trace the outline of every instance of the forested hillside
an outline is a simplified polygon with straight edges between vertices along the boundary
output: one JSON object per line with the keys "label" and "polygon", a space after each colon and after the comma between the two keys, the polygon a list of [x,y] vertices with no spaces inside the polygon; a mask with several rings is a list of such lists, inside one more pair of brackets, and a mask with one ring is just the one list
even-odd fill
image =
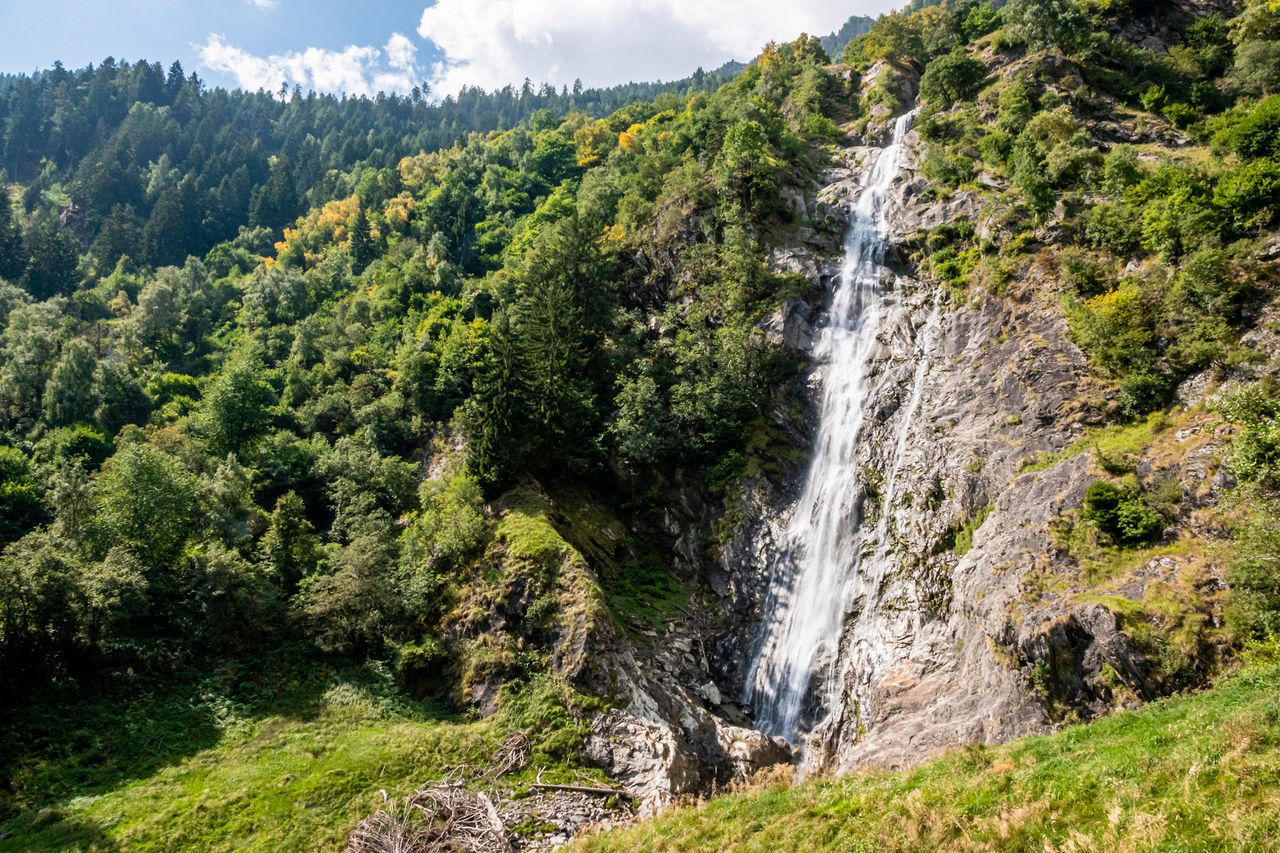
{"label": "forested hillside", "polygon": [[[805,291],[806,282],[763,266],[763,240],[793,227],[777,192],[817,166],[812,143],[835,135],[853,102],[814,39],[779,47],[716,93],[668,93],[597,119],[576,108],[559,115],[509,93],[432,106],[399,99],[372,101],[207,92],[176,68],[167,83],[146,64],[52,73],[10,87],[5,151],[14,181],[6,207],[1,355],[5,555],[0,561],[0,693],[16,724],[5,729],[6,812],[70,792],[66,778],[104,785],[133,760],[115,753],[102,768],[83,751],[137,749],[80,742],[101,700],[153,717],[124,696],[173,696],[206,711],[248,691],[251,716],[290,703],[336,668],[373,664],[405,698],[493,708],[497,695],[478,691],[550,672],[583,614],[603,619],[598,588],[564,589],[578,558],[549,525],[544,486],[577,494],[584,513],[644,513],[665,482],[687,477],[722,491],[769,436],[755,413],[796,364],[752,331],[782,291]],[[603,595],[642,611],[653,599],[679,595],[653,543],[631,536],[596,546],[615,568]],[[460,121],[496,125],[511,112],[528,117],[512,130],[468,135],[438,151]],[[262,683],[261,672],[293,671],[289,683]],[[214,203],[230,187],[235,202]]]}
{"label": "forested hillside", "polygon": [[[398,192],[396,166],[404,156],[447,148],[472,133],[511,128],[543,109],[560,118],[573,109],[595,117],[664,92],[683,94],[713,91],[739,71],[733,64],[671,83],[626,84],[606,89],[536,87],[529,81],[490,93],[472,88],[430,103],[427,91],[416,87],[410,96],[341,97],[283,89],[276,93],[211,90],[175,61],[166,73],[160,63],[118,62],[110,57],[97,66],[68,72],[61,64],[34,77],[0,75],[0,123],[4,128],[0,167],[21,190],[22,228],[18,244],[4,246],[0,274],[10,281],[22,280],[36,296],[68,295],[85,276],[109,274],[124,257],[128,266],[180,265],[188,255],[202,257],[216,244],[237,239],[269,251],[271,234],[308,209],[355,193],[359,180],[381,182],[384,191]],[[80,253],[88,253],[86,268],[76,269]],[[0,228],[8,232],[14,225],[6,218]]]}
{"label": "forested hillside", "polygon": [[[0,203],[0,710],[0,849],[110,849],[136,846],[299,849],[339,845],[361,815],[447,771],[483,765],[512,730],[531,738],[519,792],[546,778],[604,783],[581,748],[594,714],[623,701],[600,670],[681,620],[724,629],[732,617],[715,580],[754,484],[796,477],[812,438],[804,353],[776,333],[780,306],[821,305],[828,280],[777,263],[778,249],[839,239],[809,199],[848,149],[881,142],[892,118],[918,105],[913,209],[943,209],[946,218],[913,220],[892,261],[935,290],[938,312],[967,317],[995,304],[1062,319],[1088,394],[1043,416],[1072,439],[1035,453],[1024,408],[993,414],[1014,434],[998,459],[973,453],[952,475],[1004,477],[917,554],[921,575],[964,558],[1012,478],[1094,454],[1084,498],[1051,520],[1052,543],[1028,575],[1010,621],[1047,601],[1109,606],[1142,664],[1119,672],[1013,647],[1001,651],[1054,725],[1207,683],[1243,647],[1280,631],[1280,404],[1276,400],[1275,260],[1280,256],[1280,10],[1272,0],[1187,0],[1155,12],[1138,2],[957,0],[849,22],[832,57],[815,37],[765,46],[754,63],[663,85],[580,91],[468,91],[443,101],[208,90],[196,76],[139,61],[0,80],[0,144],[7,196]],[[1170,554],[1202,572],[1133,601],[1115,591]],[[922,516],[959,498],[940,478],[915,507]],[[738,726],[751,724],[712,684],[697,690]],[[1010,322],[991,337],[991,361],[1022,331]],[[1174,437],[1187,433],[1209,461],[1194,469]],[[716,846],[681,815],[683,837]],[[947,581],[928,607],[945,611],[952,591]],[[973,398],[996,383],[975,371]]]}

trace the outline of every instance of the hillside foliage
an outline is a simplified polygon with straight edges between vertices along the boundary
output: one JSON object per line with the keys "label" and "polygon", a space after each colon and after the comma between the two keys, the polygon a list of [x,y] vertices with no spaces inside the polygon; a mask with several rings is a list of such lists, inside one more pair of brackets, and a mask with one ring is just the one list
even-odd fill
{"label": "hillside foliage", "polygon": [[[106,746],[85,734],[97,698],[191,687],[178,706],[218,708],[202,684],[234,696],[262,660],[277,671],[299,666],[313,694],[336,672],[372,671],[412,722],[473,708],[517,707],[521,687],[546,689],[597,621],[642,625],[687,604],[694,581],[674,574],[661,520],[675,488],[695,493],[717,512],[742,479],[797,453],[796,442],[763,413],[796,410],[796,356],[769,343],[761,324],[785,299],[821,299],[811,282],[768,265],[768,252],[812,226],[787,198],[808,192],[832,150],[910,106],[901,97],[919,83],[920,171],[931,195],[981,194],[985,228],[960,220],[917,235],[911,262],[959,301],[1019,297],[1029,263],[1051,257],[1053,298],[1107,398],[1098,409],[1122,429],[1151,423],[1195,376],[1243,386],[1219,404],[1235,435],[1227,465],[1242,498],[1226,520],[1240,544],[1229,561],[1227,623],[1237,639],[1264,640],[1280,629],[1279,410],[1247,336],[1276,290],[1273,241],[1280,211],[1280,11],[1271,0],[1247,0],[1236,15],[1158,16],[1136,2],[955,0],[850,22],[834,58],[815,37],[765,46],[753,64],[670,84],[598,90],[471,90],[444,100],[213,91],[178,66],[114,63],[0,81],[0,486],[0,709],[36,708],[0,735],[0,821],[59,800],[153,772],[81,773]],[[1142,489],[1126,457],[1087,493],[1075,539],[1121,557],[1158,542],[1180,499]],[[571,690],[542,710],[549,760],[576,763]],[[1033,743],[1000,754],[1037,805],[1055,781],[1018,762],[1059,749]],[[901,790],[904,807],[952,795],[924,775]],[[298,694],[280,687],[252,709],[255,720],[297,706]],[[1163,49],[1129,37],[1129,28],[1160,27]],[[978,772],[985,752],[943,766]],[[1274,739],[1273,727],[1248,717],[1249,732]],[[212,735],[175,753],[214,748]]]}

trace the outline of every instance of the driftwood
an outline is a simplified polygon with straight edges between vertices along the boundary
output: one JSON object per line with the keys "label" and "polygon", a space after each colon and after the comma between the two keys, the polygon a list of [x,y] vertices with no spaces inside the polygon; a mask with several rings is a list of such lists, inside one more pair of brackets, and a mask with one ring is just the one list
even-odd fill
{"label": "driftwood", "polygon": [[532,743],[526,734],[520,731],[516,731],[509,734],[501,746],[499,752],[491,761],[491,767],[482,775],[495,779],[522,769],[528,761],[532,750]]}
{"label": "driftwood", "polygon": [[634,795],[623,789],[567,784],[542,783],[541,778],[546,768],[542,768],[538,772],[535,783],[531,785],[532,789],[536,790],[569,792],[605,796],[617,796],[629,799],[634,799]]}
{"label": "driftwood", "polygon": [[500,850],[504,853],[509,853],[513,850],[507,838],[505,825],[492,799],[485,792],[480,792],[477,796],[485,808],[486,816],[488,820],[491,837],[500,844]]}
{"label": "driftwood", "polygon": [[632,794],[626,790],[610,788],[575,785],[540,783],[535,783],[531,787],[536,790],[572,792],[605,796],[618,796],[630,799],[634,798]]}
{"label": "driftwood", "polygon": [[459,781],[444,781],[421,789],[402,801],[388,801],[384,792],[385,806],[358,825],[348,838],[347,853],[428,853],[462,851],[470,853],[513,853],[504,825],[492,800],[487,795],[468,792]]}
{"label": "driftwood", "polygon": [[[522,732],[512,732],[503,742],[485,770],[469,765],[449,767],[443,778],[402,799],[393,800],[382,790],[384,806],[362,821],[349,836],[345,853],[514,853],[503,820],[493,799],[487,793],[467,791],[468,782],[492,781],[521,769],[527,764],[532,751],[531,740]],[[555,784],[542,782],[543,767],[532,786],[533,790],[566,792],[600,796],[635,797],[626,790],[577,784]]]}

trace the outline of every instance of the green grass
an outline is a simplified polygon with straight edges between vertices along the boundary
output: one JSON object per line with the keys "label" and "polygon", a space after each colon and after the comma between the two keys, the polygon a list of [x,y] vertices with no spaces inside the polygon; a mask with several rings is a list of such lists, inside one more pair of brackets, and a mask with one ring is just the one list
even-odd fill
{"label": "green grass", "polygon": [[646,541],[630,533],[628,527],[604,504],[582,489],[562,488],[555,493],[555,511],[551,514],[559,531],[596,572],[604,602],[628,631],[641,624],[657,630],[679,616],[690,604],[690,591],[674,576],[655,548]]}
{"label": "green grass", "polygon": [[1280,666],[1273,659],[1253,665],[1209,691],[1153,703],[1136,712],[1119,714],[1049,736],[1023,739],[1004,746],[962,748],[909,771],[868,771],[836,781],[818,781],[793,787],[784,780],[680,809],[630,829],[589,838],[574,848],[580,851],[915,851],[951,850],[1086,851],[1273,850],[1280,835]]}
{"label": "green grass", "polygon": [[[520,694],[508,695],[500,712],[485,721],[466,721],[402,698],[375,665],[372,671],[329,672],[304,684],[285,685],[285,698],[270,709],[239,704],[227,691],[174,692],[116,705],[103,702],[70,709],[67,719],[50,719],[46,737],[36,737],[24,754],[5,756],[4,822],[0,824],[0,852],[117,850],[284,851],[338,850],[355,823],[382,804],[380,790],[401,797],[459,764],[483,765],[511,730],[529,731],[536,745],[528,770],[505,780],[517,788],[531,781],[538,767],[547,766],[546,780],[569,781],[584,730],[571,709],[579,699],[551,677],[536,677]],[[56,748],[57,737],[72,741],[66,748]],[[34,731],[33,720],[25,719],[22,727]]]}
{"label": "green grass", "polygon": [[955,534],[954,552],[959,556],[965,556],[972,548],[974,535],[983,524],[993,508],[993,505],[987,505],[977,512],[974,517],[965,522]]}
{"label": "green grass", "polygon": [[1057,453],[1046,453],[1028,460],[1021,469],[1022,473],[1037,471],[1049,468],[1090,449],[1096,450],[1100,464],[1106,469],[1117,468],[1132,468],[1144,448],[1148,446],[1155,437],[1170,426],[1166,412],[1154,412],[1144,419],[1124,424],[1114,424],[1090,429],[1080,438],[1067,448]]}

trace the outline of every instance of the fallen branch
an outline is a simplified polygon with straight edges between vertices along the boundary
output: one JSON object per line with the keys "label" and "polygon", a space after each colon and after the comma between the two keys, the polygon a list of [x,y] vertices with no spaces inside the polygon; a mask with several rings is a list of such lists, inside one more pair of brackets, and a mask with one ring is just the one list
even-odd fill
{"label": "fallen branch", "polygon": [[552,784],[546,783],[534,783],[531,787],[536,790],[559,791],[606,796],[618,796],[634,800],[634,795],[627,791],[622,789],[575,785]]}
{"label": "fallen branch", "polygon": [[477,796],[485,808],[489,822],[494,841],[501,846],[502,853],[509,853],[513,850],[506,836],[506,828],[492,799],[485,792],[480,792]]}

